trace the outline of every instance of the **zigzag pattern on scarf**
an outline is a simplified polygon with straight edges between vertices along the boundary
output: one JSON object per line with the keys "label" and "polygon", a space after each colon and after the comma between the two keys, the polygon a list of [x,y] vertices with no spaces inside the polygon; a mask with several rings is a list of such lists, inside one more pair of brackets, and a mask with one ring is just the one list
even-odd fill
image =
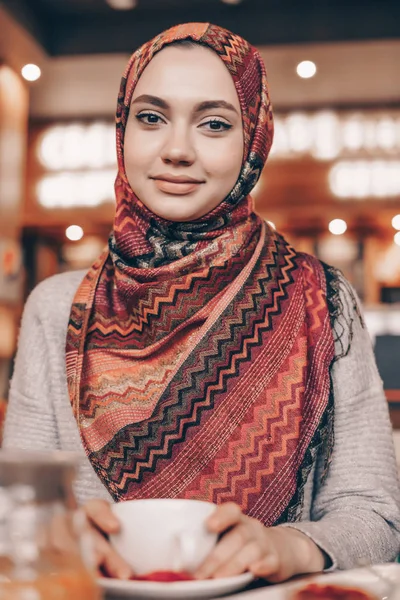
{"label": "zigzag pattern on scarf", "polygon": [[[179,385],[175,380],[159,403],[161,412],[138,427],[126,427],[109,446],[98,453],[98,461],[92,456],[94,467],[113,473],[113,492],[116,498],[172,496],[200,498],[215,502],[231,500],[238,502],[246,513],[272,525],[277,520],[293,494],[296,486],[296,474],[310,441],[308,431],[304,431],[299,443],[300,426],[303,422],[304,400],[304,370],[307,364],[307,341],[305,337],[297,338],[299,296],[292,296],[292,320],[288,319],[284,329],[294,337],[297,351],[289,343],[287,359],[280,363],[279,348],[274,345],[274,352],[270,359],[275,365],[275,376],[268,381],[267,393],[265,377],[261,371],[255,372],[254,349],[266,347],[262,331],[276,330],[276,335],[282,336],[282,325],[277,328],[272,319],[280,317],[282,305],[288,298],[286,288],[294,284],[290,274],[295,265],[288,257],[286,268],[281,265],[279,285],[271,286],[275,273],[267,268],[265,282],[260,281],[244,303],[238,303],[237,314],[225,315],[219,331],[212,331],[212,336],[202,354],[202,363],[190,367],[185,363],[185,386]],[[234,395],[240,408],[237,421],[218,418],[217,395],[226,392],[232,380],[238,381]],[[311,331],[315,331],[326,315],[326,306],[318,293],[313,301],[308,289],[304,297],[307,309],[313,308]],[[259,314],[260,299],[271,298],[262,323],[259,319],[250,319],[250,313]],[[292,458],[286,463],[287,477],[271,477],[288,454]],[[160,462],[170,460],[174,454],[174,470],[164,477]],[[203,414],[213,410],[212,437],[207,438],[207,425]],[[248,326],[252,321],[251,334],[239,336],[239,331],[244,322]],[[241,372],[241,366],[245,361],[253,364],[246,377]],[[229,350],[227,340],[232,340],[229,346],[237,344],[242,350],[238,353]],[[251,392],[246,404],[245,386],[251,382]],[[253,403],[259,386],[262,402]],[[322,414],[317,412],[312,426],[317,426]],[[229,364],[219,358],[226,353],[229,357]],[[151,475],[159,471],[157,486]],[[261,365],[269,375],[268,362]],[[162,424],[162,432],[157,426],[157,418]],[[246,423],[246,414],[251,414],[250,422]],[[196,429],[196,434],[189,434],[190,428]],[[175,407],[172,400],[173,395],[177,398]],[[135,465],[131,472],[127,465]],[[175,450],[181,444],[185,449]],[[185,400],[185,394],[192,397]]]}
{"label": "zigzag pattern on scarf", "polygon": [[[67,378],[72,407],[87,455],[99,476],[115,500],[158,497],[199,498],[216,502],[231,500],[238,503],[245,512],[267,524],[297,518],[305,480],[321,445],[331,443],[330,366],[335,353],[323,269],[319,261],[298,253],[256,215],[250,193],[260,175],[272,142],[272,115],[264,66],[257,51],[236,35],[209,24],[193,24],[175,27],[152,40],[133,55],[122,80],[116,117],[118,174],[115,186],[117,205],[113,231],[107,250],[91,268],[78,290],[71,310],[66,349]],[[191,39],[213,49],[231,72],[241,105],[245,141],[243,165],[234,189],[212,212],[191,223],[171,223],[151,213],[132,191],[124,171],[124,136],[132,95],[139,77],[156,52],[177,39]]]}
{"label": "zigzag pattern on scarf", "polygon": [[[113,363],[114,384],[110,386],[109,394],[115,403],[115,388],[117,385],[115,378],[116,373],[125,374],[129,371],[129,367],[132,372],[131,377],[138,381],[142,381],[142,385],[143,393],[148,384],[148,378],[143,377],[142,373],[137,364],[131,362],[132,354],[124,352],[123,359],[119,358],[121,351],[132,349],[131,338],[127,339],[129,343],[124,346],[116,345],[117,340],[113,339],[118,350],[117,354],[112,358],[113,352],[108,348],[104,355],[101,351],[102,346],[106,343],[99,338],[94,348],[97,359],[92,357],[89,352],[89,357],[91,361],[91,374],[95,371],[97,361],[99,364],[99,373],[102,378],[101,385],[102,394],[106,393],[103,388],[104,382],[104,369],[107,365],[107,361]],[[91,419],[90,410],[87,405],[86,393],[83,393],[81,401],[81,414],[85,413]],[[92,382],[93,398],[101,391]],[[207,314],[211,309],[213,305],[210,301],[206,307]],[[189,323],[189,319],[182,318],[182,321],[186,328]],[[274,266],[275,260],[275,253],[269,259]],[[114,319],[113,328],[119,327],[119,322]],[[146,353],[146,359],[145,364],[149,365],[148,355]],[[199,300],[200,304],[205,301],[202,295],[203,300]],[[162,324],[162,320],[158,320],[159,326]],[[223,286],[221,281],[221,288],[223,292]],[[106,342],[110,345],[110,339]],[[87,346],[87,351],[91,348]],[[157,362],[155,367],[159,367]],[[85,387],[83,378],[83,387]],[[112,377],[109,378],[111,383]],[[202,309],[204,312],[204,305]]]}
{"label": "zigzag pattern on scarf", "polygon": [[[108,311],[100,306],[96,313],[96,321],[88,323],[88,332],[91,336],[86,350],[103,347],[106,337],[111,345],[120,343],[120,347],[126,350],[131,349],[146,349],[164,339],[166,341],[171,334],[175,334],[181,326],[187,326],[205,305],[212,301],[217,292],[221,293],[240,272],[242,268],[242,257],[231,253],[231,258],[220,265],[216,265],[209,269],[205,268],[181,277],[171,282],[162,282],[141,288],[141,294],[131,300],[126,306],[119,306],[118,301],[114,301],[114,310],[117,309],[118,318],[110,322]],[[104,290],[100,285],[98,289],[99,298],[107,293],[107,285]],[[254,249],[254,242],[248,245],[249,250]],[[128,277],[125,285],[129,286],[130,281]]]}

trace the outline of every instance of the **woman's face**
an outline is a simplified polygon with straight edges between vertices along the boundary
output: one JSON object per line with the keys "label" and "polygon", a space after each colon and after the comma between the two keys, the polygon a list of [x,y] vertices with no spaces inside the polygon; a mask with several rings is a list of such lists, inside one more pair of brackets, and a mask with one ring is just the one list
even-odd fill
{"label": "woman's face", "polygon": [[165,219],[173,221],[194,221],[215,208],[231,191],[239,176],[243,155],[243,132],[240,106],[233,80],[223,62],[213,51],[203,47],[190,47],[168,46],[157,54],[142,73],[134,92],[125,134],[124,156],[126,175],[134,193],[152,212]]}

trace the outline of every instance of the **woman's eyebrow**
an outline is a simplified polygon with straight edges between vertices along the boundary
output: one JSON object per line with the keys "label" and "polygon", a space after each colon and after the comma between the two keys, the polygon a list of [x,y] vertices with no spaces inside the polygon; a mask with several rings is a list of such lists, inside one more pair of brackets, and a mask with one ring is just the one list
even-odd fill
{"label": "woman's eyebrow", "polygon": [[[194,113],[197,114],[208,110],[219,109],[221,108],[229,110],[238,114],[238,112],[234,106],[230,103],[224,100],[209,100],[201,102],[195,106]],[[144,94],[139,96],[132,101],[132,105],[139,103],[145,103],[150,104],[159,108],[166,110],[170,108],[170,106],[166,101],[159,97],[147,94]]]}
{"label": "woman's eyebrow", "polygon": [[224,100],[212,100],[208,101],[204,101],[196,105],[194,113],[199,113],[208,110],[223,108],[229,110],[238,114],[238,112],[234,106],[230,103]]}
{"label": "woman's eyebrow", "polygon": [[146,94],[142,94],[144,95],[139,96],[132,101],[132,105],[134,104],[141,103],[145,103],[153,105],[159,108],[165,109],[165,110],[169,108],[169,104],[164,100],[156,96]]}

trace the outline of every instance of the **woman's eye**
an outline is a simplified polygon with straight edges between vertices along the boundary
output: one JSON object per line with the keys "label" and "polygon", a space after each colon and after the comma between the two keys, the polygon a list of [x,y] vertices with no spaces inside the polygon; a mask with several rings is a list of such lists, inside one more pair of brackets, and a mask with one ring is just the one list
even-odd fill
{"label": "woman's eye", "polygon": [[141,113],[137,115],[136,114],[136,118],[143,123],[147,125],[157,125],[163,122],[163,121],[159,115],[152,113]]}
{"label": "woman's eye", "polygon": [[217,119],[213,119],[201,124],[201,127],[205,127],[207,130],[219,132],[231,129],[232,125],[224,121]]}

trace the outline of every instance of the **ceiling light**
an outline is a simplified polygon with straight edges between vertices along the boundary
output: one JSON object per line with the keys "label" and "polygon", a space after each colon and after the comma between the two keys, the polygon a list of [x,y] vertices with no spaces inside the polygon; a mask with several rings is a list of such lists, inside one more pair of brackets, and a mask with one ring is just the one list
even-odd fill
{"label": "ceiling light", "polygon": [[231,5],[236,5],[240,4],[242,0],[222,0],[223,3]]}
{"label": "ceiling light", "polygon": [[299,77],[304,78],[310,78],[314,76],[316,74],[317,68],[315,63],[311,61],[307,60],[306,60],[299,63],[296,68],[296,71]]}
{"label": "ceiling light", "polygon": [[400,214],[396,214],[392,219],[391,223],[394,229],[399,230],[400,230]]}
{"label": "ceiling light", "polygon": [[65,234],[68,239],[72,241],[77,241],[81,239],[83,237],[84,233],[82,227],[81,227],[77,225],[71,225],[66,229]]}
{"label": "ceiling light", "polygon": [[331,233],[335,235],[342,235],[347,229],[347,225],[345,221],[341,219],[333,219],[329,224],[328,228]]}
{"label": "ceiling light", "polygon": [[40,78],[41,74],[41,70],[37,65],[33,64],[27,64],[21,69],[21,73],[25,80],[30,81],[35,81]]}
{"label": "ceiling light", "polygon": [[130,10],[136,8],[137,4],[137,0],[106,0],[107,4],[112,8],[116,10]]}

